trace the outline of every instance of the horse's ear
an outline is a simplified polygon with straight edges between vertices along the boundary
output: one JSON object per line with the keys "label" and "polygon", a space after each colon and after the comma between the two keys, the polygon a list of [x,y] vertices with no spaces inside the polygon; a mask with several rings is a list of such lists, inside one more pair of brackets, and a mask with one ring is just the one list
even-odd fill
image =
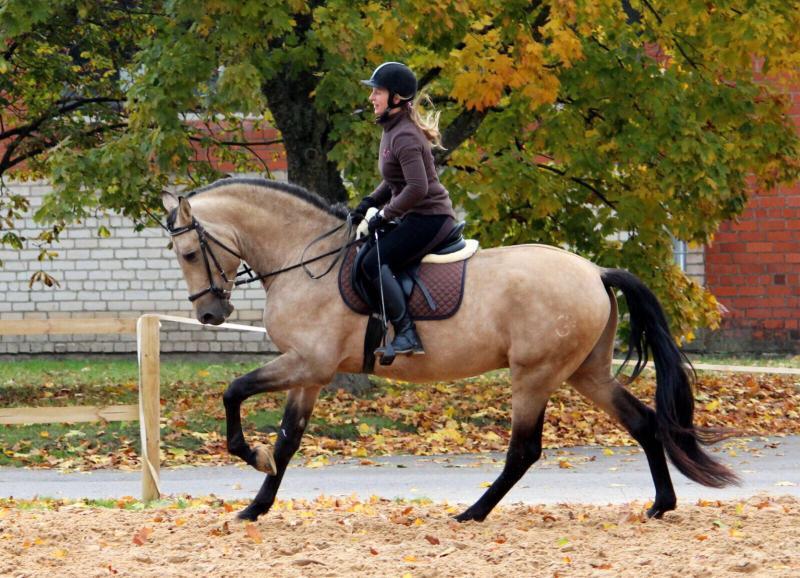
{"label": "horse's ear", "polygon": [[168,213],[178,206],[178,197],[171,193],[164,190],[161,194],[162,204]]}
{"label": "horse's ear", "polygon": [[182,196],[178,198],[178,213],[176,223],[176,225],[181,226],[185,226],[191,223],[192,219],[192,211],[191,206],[189,202],[185,197]]}

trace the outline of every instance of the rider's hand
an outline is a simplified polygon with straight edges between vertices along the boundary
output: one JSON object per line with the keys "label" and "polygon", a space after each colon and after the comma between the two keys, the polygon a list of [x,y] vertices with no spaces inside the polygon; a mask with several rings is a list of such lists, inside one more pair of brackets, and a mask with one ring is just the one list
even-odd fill
{"label": "rider's hand", "polygon": [[380,212],[376,214],[369,220],[368,225],[369,236],[371,237],[374,236],[376,230],[380,228],[384,223],[384,218]]}
{"label": "rider's hand", "polygon": [[372,197],[368,196],[363,199],[360,202],[350,213],[350,218],[352,223],[357,223],[364,219],[367,211],[370,208],[376,206],[376,201]]}

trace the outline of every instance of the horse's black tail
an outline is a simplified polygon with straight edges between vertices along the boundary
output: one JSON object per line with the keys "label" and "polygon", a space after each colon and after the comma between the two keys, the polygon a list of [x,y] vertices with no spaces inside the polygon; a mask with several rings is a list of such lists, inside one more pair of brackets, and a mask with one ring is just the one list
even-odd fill
{"label": "horse's black tail", "polygon": [[605,286],[620,289],[626,300],[630,316],[630,339],[626,363],[636,351],[637,361],[633,373],[634,378],[645,368],[649,348],[652,352],[656,369],[656,412],[659,436],[671,461],[687,477],[701,484],[712,487],[722,487],[739,482],[736,474],[713,458],[700,447],[700,443],[709,444],[724,438],[726,433],[721,430],[695,427],[693,423],[694,401],[691,382],[694,372],[688,359],[671,336],[665,314],[657,298],[645,284],[631,273],[618,269],[604,269],[601,276]]}

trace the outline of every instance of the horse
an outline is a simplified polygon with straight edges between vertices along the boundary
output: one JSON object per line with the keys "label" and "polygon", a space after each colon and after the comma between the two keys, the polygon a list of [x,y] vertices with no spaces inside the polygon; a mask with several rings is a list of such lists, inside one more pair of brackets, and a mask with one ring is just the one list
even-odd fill
{"label": "horse", "polygon": [[[722,437],[693,423],[692,369],[669,331],[667,320],[658,299],[637,277],[622,269],[604,269],[575,254],[552,246],[531,244],[481,249],[468,262],[462,303],[457,313],[446,320],[417,322],[418,330],[426,347],[425,356],[399,357],[391,366],[377,366],[373,372],[378,376],[415,383],[461,379],[499,368],[510,368],[512,407],[511,435],[503,471],[475,503],[455,517],[459,521],[483,521],[501,499],[541,456],[544,418],[549,396],[565,382],[614,418],[644,449],[656,494],[647,516],[659,518],[676,507],[677,501],[665,456],[689,479],[712,488],[739,482],[735,474],[700,447]],[[337,372],[360,373],[367,317],[350,311],[340,296],[336,275],[307,274],[311,259],[305,258],[312,240],[317,241],[315,255],[330,255],[312,265],[332,265],[337,249],[349,240],[342,234],[326,233],[344,225],[348,211],[344,205],[332,205],[314,193],[293,184],[248,178],[225,178],[180,197],[165,193],[162,197],[168,228],[197,319],[204,324],[222,324],[234,309],[230,301],[238,269],[243,262],[257,273],[267,295],[263,316],[264,327],[280,354],[263,366],[233,380],[224,393],[228,451],[268,475],[251,503],[238,513],[238,519],[254,521],[271,508],[290,459],[298,448],[321,388],[330,383]],[[630,393],[611,370],[618,315],[615,288],[626,298],[630,317],[629,359],[636,352],[633,378],[640,373],[651,351],[656,369],[655,411]],[[255,394],[289,391],[274,450],[248,444],[242,431],[240,405]]]}

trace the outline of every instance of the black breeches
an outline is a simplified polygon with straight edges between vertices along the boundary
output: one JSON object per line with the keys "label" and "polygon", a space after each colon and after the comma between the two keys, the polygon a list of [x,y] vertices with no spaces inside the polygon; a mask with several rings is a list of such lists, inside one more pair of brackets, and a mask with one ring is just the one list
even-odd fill
{"label": "black breeches", "polygon": [[[423,215],[411,213],[406,215],[399,225],[380,238],[379,244],[381,264],[389,266],[392,271],[396,273],[400,271],[406,266],[421,258],[445,240],[455,225],[453,218],[446,215]],[[373,284],[377,281],[379,274],[377,247],[373,245],[365,256],[361,264],[361,273]]]}

